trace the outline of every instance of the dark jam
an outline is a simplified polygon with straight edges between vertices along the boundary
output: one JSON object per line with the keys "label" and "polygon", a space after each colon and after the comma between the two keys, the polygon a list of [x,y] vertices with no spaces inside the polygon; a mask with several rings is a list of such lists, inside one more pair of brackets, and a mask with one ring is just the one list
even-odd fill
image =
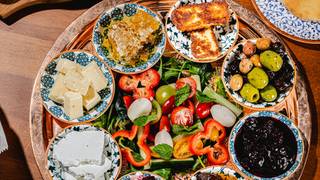
{"label": "dark jam", "polygon": [[197,173],[196,175],[196,179],[199,180],[223,180],[219,175],[210,173],[200,172],[202,173]]}
{"label": "dark jam", "polygon": [[297,152],[297,143],[294,136],[292,132],[288,127],[278,120],[273,118],[267,117],[259,117],[255,118],[251,117],[253,118],[249,118],[241,128],[238,133],[235,140],[235,146],[236,156],[240,163],[243,168],[254,175],[261,177],[269,178],[274,177],[280,175],[284,173],[291,168],[295,161]]}

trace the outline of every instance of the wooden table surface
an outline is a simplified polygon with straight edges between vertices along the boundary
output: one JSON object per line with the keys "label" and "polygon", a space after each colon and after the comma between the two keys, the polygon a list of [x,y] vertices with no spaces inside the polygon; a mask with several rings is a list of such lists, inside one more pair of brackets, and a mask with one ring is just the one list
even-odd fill
{"label": "wooden table surface", "polygon": [[[34,79],[41,64],[48,51],[59,35],[73,20],[85,11],[88,5],[80,6],[81,9],[74,8],[71,4],[68,9],[51,9],[47,7],[39,7],[21,12],[17,14],[18,20],[11,18],[12,24],[8,25],[0,21],[0,116],[1,123],[4,127],[10,149],[0,155],[0,179],[42,179],[34,158],[30,141],[29,130],[29,106],[31,93]],[[284,38],[285,41],[300,61],[303,67],[310,86],[309,93],[313,123],[311,148],[307,164],[302,179],[308,180],[320,178],[320,139],[318,117],[320,117],[320,45],[307,45],[295,42]],[[253,10],[250,0],[236,0],[247,8]]]}

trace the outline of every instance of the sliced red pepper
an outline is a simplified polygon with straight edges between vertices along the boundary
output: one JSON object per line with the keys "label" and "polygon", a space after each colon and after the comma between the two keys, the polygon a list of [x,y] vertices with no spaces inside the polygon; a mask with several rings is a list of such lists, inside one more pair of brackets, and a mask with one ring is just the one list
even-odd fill
{"label": "sliced red pepper", "polygon": [[149,88],[151,88],[151,89],[155,87],[159,84],[160,80],[160,74],[154,69],[150,69],[140,74],[139,77],[140,81],[142,86]]}
{"label": "sliced red pepper", "polygon": [[213,104],[214,103],[211,102],[207,103],[199,103],[196,108],[196,112],[197,116],[201,119],[203,119],[207,118],[210,114],[210,110]]}
{"label": "sliced red pepper", "polygon": [[133,101],[133,98],[130,96],[123,96],[123,100],[124,104],[128,110],[128,108],[129,108]]}
{"label": "sliced red pepper", "polygon": [[[207,155],[209,162],[213,165],[217,165],[222,164],[227,162],[229,157],[228,151],[226,149],[225,145],[223,145],[223,141],[226,135],[226,132],[224,127],[218,122],[213,119],[208,119],[204,124],[204,130],[200,132],[197,133],[191,137],[189,147],[190,152],[195,155]],[[200,148],[195,145],[198,141],[204,139],[209,139],[216,142],[214,146],[208,146],[201,148]]]}
{"label": "sliced red pepper", "polygon": [[191,89],[191,94],[190,92],[189,98],[193,97],[196,93],[196,82],[193,78],[189,77],[185,77],[187,78],[181,78],[176,81],[176,89],[179,89],[183,87],[187,84],[189,85]]}
{"label": "sliced red pepper", "polygon": [[120,89],[124,90],[122,91],[130,92],[137,88],[139,83],[139,78],[135,75],[122,75],[120,79],[119,78],[119,82],[118,84]]}
{"label": "sliced red pepper", "polygon": [[165,128],[167,132],[170,132],[170,122],[167,116],[163,115],[160,120],[160,122],[159,131],[160,131]]}
{"label": "sliced red pepper", "polygon": [[164,114],[168,114],[174,109],[175,105],[175,97],[173,96],[171,96],[167,101],[166,100],[162,106],[162,113]]}
{"label": "sliced red pepper", "polygon": [[142,150],[144,152],[145,156],[146,156],[144,160],[140,161],[139,162],[135,160],[130,149],[125,149],[124,152],[125,156],[130,164],[137,167],[141,167],[149,163],[149,162],[151,158],[151,151],[149,147],[146,143],[146,140],[150,130],[150,125],[148,124],[149,125],[144,126],[143,134],[138,139],[138,140],[137,144],[141,151]]}
{"label": "sliced red pepper", "polygon": [[138,130],[138,126],[134,125],[132,126],[130,131],[126,130],[122,130],[118,131],[111,136],[115,139],[118,137],[124,137],[130,139],[128,140],[132,140],[134,139],[136,135]]}
{"label": "sliced red pepper", "polygon": [[134,88],[133,94],[133,98],[136,99],[144,97],[145,98],[149,99],[151,102],[154,98],[155,94],[153,90],[149,88],[136,88],[135,90]]}

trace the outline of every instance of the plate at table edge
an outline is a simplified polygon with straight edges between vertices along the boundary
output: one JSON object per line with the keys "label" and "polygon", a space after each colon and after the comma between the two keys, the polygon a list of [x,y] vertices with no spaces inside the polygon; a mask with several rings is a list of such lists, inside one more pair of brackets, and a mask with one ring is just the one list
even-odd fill
{"label": "plate at table edge", "polygon": [[140,173],[143,177],[150,176],[154,176],[156,180],[163,180],[165,179],[160,176],[156,174],[146,171],[135,171],[137,172],[132,172],[124,175],[117,179],[122,180],[131,180],[131,177],[137,174],[138,173]]}
{"label": "plate at table edge", "polygon": [[[238,39],[239,35],[239,21],[235,12],[231,8],[228,3],[230,15],[229,26],[224,27],[222,26],[215,26],[215,34],[219,33],[228,32],[229,30],[228,36],[216,36],[217,41],[219,45],[221,54],[213,60],[204,60],[198,59],[193,57],[191,49],[191,40],[188,34],[178,30],[171,20],[171,15],[173,11],[180,6],[181,6],[181,2],[188,2],[183,4],[203,3],[206,2],[210,2],[213,0],[201,0],[201,2],[196,2],[192,0],[178,0],[170,9],[167,14],[165,18],[165,28],[169,43],[176,52],[184,58],[197,63],[210,63],[222,59],[231,49],[236,43]],[[173,33],[177,33],[177,40],[178,41],[174,42],[169,38],[173,36],[168,32],[168,28],[173,29]],[[232,32],[227,28],[232,26],[233,28]],[[221,47],[225,49],[221,53]],[[220,45],[224,43],[228,45]],[[170,24],[170,27],[167,26]],[[185,47],[181,47],[184,45]]]}
{"label": "plate at table edge", "polygon": [[[316,40],[306,39],[298,36],[294,34],[290,34],[290,33],[282,29],[279,26],[272,22],[270,20],[271,17],[265,15],[265,14],[257,3],[256,0],[251,0],[252,3],[254,8],[263,22],[269,27],[276,31],[282,35],[285,36],[290,39],[300,42],[310,44],[320,44],[320,29],[318,29],[318,39]],[[282,13],[287,13],[287,16],[289,16],[284,18],[290,18],[286,20],[288,20],[297,19],[300,24],[304,23],[304,24],[312,22],[312,21],[303,20],[298,17],[294,16],[283,4],[284,3],[279,2],[279,0],[275,0],[278,1],[274,3],[280,3],[281,7],[282,7],[284,12]],[[318,21],[318,28],[320,28],[320,21]]]}
{"label": "plate at table edge", "polygon": [[[46,168],[51,176],[51,179],[53,179],[53,175],[50,169],[52,169],[48,167],[50,162],[50,157],[52,161],[53,157],[49,156],[49,153],[53,153],[52,150],[52,146],[56,139],[56,138],[60,138],[56,141],[60,141],[63,137],[60,137],[68,133],[74,131],[87,130],[87,129],[95,131],[95,130],[102,131],[104,132],[105,136],[105,142],[107,137],[109,140],[109,142],[112,141],[111,143],[106,143],[104,148],[111,148],[112,152],[116,151],[114,150],[118,150],[118,151],[114,153],[110,153],[111,155],[107,157],[113,157],[112,159],[108,159],[112,162],[111,165],[115,165],[114,169],[117,170],[111,174],[114,175],[114,180],[119,176],[121,171],[122,165],[122,155],[118,143],[113,139],[111,134],[104,129],[95,127],[88,124],[82,123],[84,124],[71,125],[64,128],[51,139],[46,149],[46,160],[45,165],[46,163]],[[52,163],[53,169],[54,169],[60,166],[56,166],[55,163]],[[111,144],[112,148],[108,146]],[[106,153],[106,149],[105,152],[103,153]],[[118,165],[115,164],[120,164]]]}
{"label": "plate at table edge", "polygon": [[[121,74],[135,74],[140,73],[149,69],[157,63],[163,54],[165,50],[166,44],[166,37],[164,29],[164,25],[161,20],[161,19],[157,13],[144,6],[138,4],[132,3],[123,3],[125,4],[120,4],[104,11],[98,18],[95,23],[94,28],[92,34],[92,40],[93,48],[96,54],[114,71]],[[141,65],[134,67],[127,67],[124,65],[118,63],[114,60],[111,59],[103,53],[107,50],[105,47],[101,47],[102,42],[98,42],[104,37],[99,30],[101,24],[106,23],[105,27],[111,22],[110,17],[117,9],[121,9],[121,10],[122,15],[126,13],[122,11],[125,7],[129,9],[127,13],[131,15],[131,13],[136,13],[131,11],[133,10],[130,8],[136,8],[145,12],[152,16],[159,22],[162,29],[162,35],[161,40],[156,47],[156,51],[146,62]]]}
{"label": "plate at table edge", "polygon": [[[64,123],[69,124],[83,122],[88,122],[92,121],[96,119],[100,116],[108,109],[112,102],[114,97],[115,91],[115,82],[114,77],[112,72],[106,65],[106,64],[97,57],[89,52],[82,50],[73,50],[69,51],[63,51],[53,58],[50,61],[46,66],[46,67],[40,76],[40,86],[41,100],[43,105],[48,112],[54,117],[60,121]],[[64,110],[63,105],[56,103],[48,97],[51,89],[54,83],[55,78],[58,73],[55,69],[56,67],[56,62],[60,57],[65,58],[83,66],[88,65],[85,63],[89,63],[94,59],[97,64],[107,80],[108,80],[108,87],[110,92],[106,96],[105,93],[100,91],[98,95],[103,94],[104,96],[100,102],[93,108],[89,112],[89,113],[79,118],[74,119],[70,120],[70,117],[65,114]],[[78,60],[78,54],[84,54],[90,59],[84,60]]]}
{"label": "plate at table edge", "polygon": [[239,45],[243,44],[248,41],[252,41],[255,45],[256,39],[247,39],[241,41],[231,49],[225,58],[222,65],[221,72],[222,81],[226,90],[227,94],[237,103],[244,107],[255,110],[262,110],[271,108],[281,103],[287,99],[294,88],[295,88],[297,79],[297,75],[295,62],[294,62],[286,48],[286,55],[289,60],[289,64],[294,70],[294,74],[293,79],[291,79],[292,84],[293,84],[289,91],[285,92],[287,93],[282,93],[282,97],[279,93],[276,100],[272,102],[267,102],[263,101],[263,103],[252,103],[248,101],[244,100],[244,98],[238,93],[231,90],[230,91],[230,87],[229,83],[224,75],[227,64],[227,62],[230,56],[234,54]]}
{"label": "plate at table edge", "polygon": [[[242,173],[243,173],[247,176],[256,180],[263,180],[282,179],[290,176],[299,169],[299,166],[305,162],[301,161],[303,160],[304,152],[304,141],[301,132],[298,127],[294,124],[293,120],[290,119],[286,116],[276,112],[270,111],[258,111],[247,115],[243,117],[238,121],[236,123],[232,128],[231,132],[228,139],[228,150],[230,157],[230,159],[238,170]],[[235,141],[237,134],[246,121],[246,120],[251,117],[271,117],[276,119],[280,121],[284,124],[290,129],[294,136],[297,143],[297,153],[295,162],[290,169],[286,171],[286,172],[275,177],[268,178],[258,177],[249,172],[244,168],[240,165],[240,163],[236,157],[235,149],[234,147]]]}
{"label": "plate at table edge", "polygon": [[204,172],[214,174],[222,174],[226,175],[233,176],[240,180],[244,180],[244,178],[238,173],[234,170],[228,167],[222,166],[208,166],[206,167],[198,170],[193,174],[192,175],[191,180],[196,180],[195,174],[196,175],[197,173]]}

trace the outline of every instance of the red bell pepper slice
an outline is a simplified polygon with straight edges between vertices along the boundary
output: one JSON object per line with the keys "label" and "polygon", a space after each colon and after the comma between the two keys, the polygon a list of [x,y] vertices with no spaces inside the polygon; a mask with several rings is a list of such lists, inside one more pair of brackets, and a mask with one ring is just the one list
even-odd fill
{"label": "red bell pepper slice", "polygon": [[128,162],[134,166],[139,167],[141,167],[145,165],[150,162],[151,156],[151,151],[149,147],[146,143],[146,140],[150,130],[150,126],[149,124],[144,127],[143,133],[138,139],[138,140],[137,144],[141,151],[142,150],[146,156],[144,160],[140,161],[139,162],[135,160],[133,155],[132,154],[130,149],[126,149],[123,151]]}
{"label": "red bell pepper slice", "polygon": [[118,131],[111,136],[115,139],[118,137],[124,137],[130,139],[128,140],[132,140],[134,139],[136,135],[138,130],[138,126],[134,125],[132,126],[130,131],[126,130],[122,130]]}
{"label": "red bell pepper slice", "polygon": [[159,131],[160,131],[165,128],[167,132],[170,132],[170,122],[167,116],[163,115],[160,120],[160,122]]}
{"label": "red bell pepper slice", "polygon": [[211,165],[218,165],[227,163],[229,159],[229,154],[227,149],[225,145],[217,143],[212,147],[214,148],[211,148],[209,153],[207,154],[208,160]]}
{"label": "red bell pepper slice", "polygon": [[128,108],[129,108],[133,101],[133,98],[130,96],[123,96],[123,100],[124,104],[128,110]]}

